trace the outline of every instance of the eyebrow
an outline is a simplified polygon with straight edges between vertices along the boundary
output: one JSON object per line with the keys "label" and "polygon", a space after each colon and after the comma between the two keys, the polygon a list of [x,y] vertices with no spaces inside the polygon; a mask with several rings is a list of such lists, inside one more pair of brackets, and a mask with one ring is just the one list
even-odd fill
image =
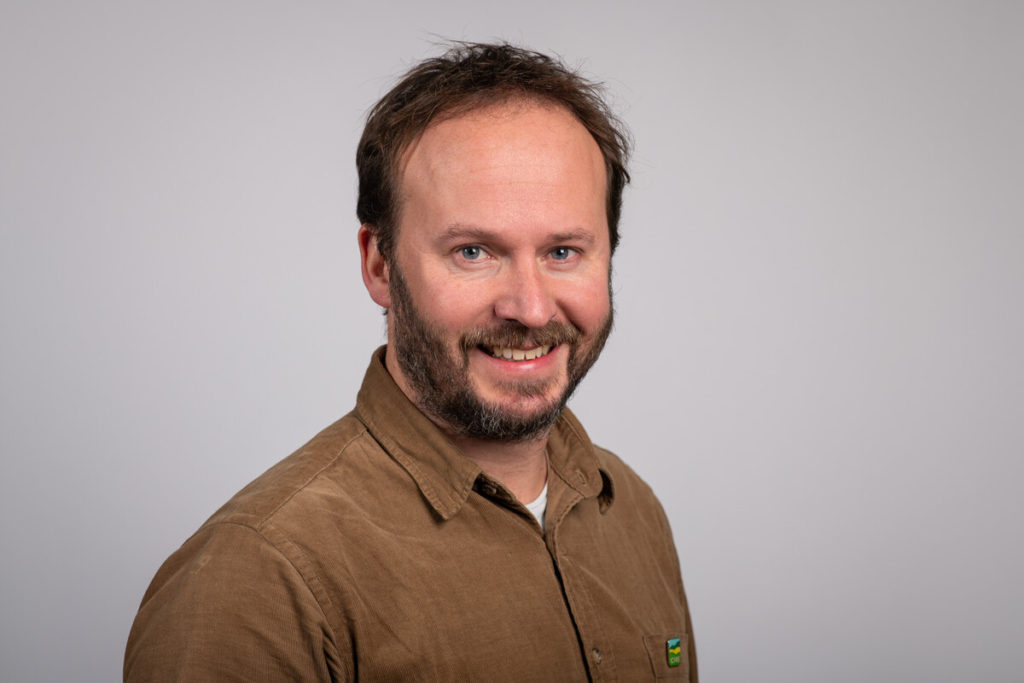
{"label": "eyebrow", "polygon": [[[460,224],[452,224],[446,228],[441,237],[441,241],[453,241],[465,239],[476,241],[488,242],[502,239],[501,233],[476,226]],[[589,245],[594,243],[596,239],[592,232],[581,229],[564,232],[558,232],[548,235],[547,241],[552,243],[569,242],[581,242]]]}
{"label": "eyebrow", "polygon": [[452,241],[466,239],[483,241],[487,241],[495,236],[495,233],[479,227],[461,224],[450,224],[441,235],[441,240]]}

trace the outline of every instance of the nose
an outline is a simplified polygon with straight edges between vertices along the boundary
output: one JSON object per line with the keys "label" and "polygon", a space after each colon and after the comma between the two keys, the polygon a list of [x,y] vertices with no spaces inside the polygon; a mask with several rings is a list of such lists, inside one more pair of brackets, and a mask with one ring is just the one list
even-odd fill
{"label": "nose", "polygon": [[552,284],[544,274],[535,260],[530,262],[518,264],[504,272],[500,292],[494,307],[496,317],[506,320],[513,320],[531,328],[540,328],[556,316],[556,305],[550,288]]}

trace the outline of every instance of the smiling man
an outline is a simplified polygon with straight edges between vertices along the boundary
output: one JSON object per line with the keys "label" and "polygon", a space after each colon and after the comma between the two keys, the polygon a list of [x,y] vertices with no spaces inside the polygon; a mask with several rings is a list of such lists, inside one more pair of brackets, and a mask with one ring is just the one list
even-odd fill
{"label": "smiling man", "polygon": [[415,66],[371,111],[357,154],[360,182],[358,239],[366,290],[388,312],[388,342],[372,358],[354,410],[234,496],[162,566],[144,598],[128,643],[124,677],[133,680],[597,680],[698,679],[692,633],[678,562],[666,517],[650,489],[618,457],[593,445],[565,402],[599,355],[612,326],[610,274],[626,171],[627,140],[594,86],[547,56],[504,45],[470,44]]}

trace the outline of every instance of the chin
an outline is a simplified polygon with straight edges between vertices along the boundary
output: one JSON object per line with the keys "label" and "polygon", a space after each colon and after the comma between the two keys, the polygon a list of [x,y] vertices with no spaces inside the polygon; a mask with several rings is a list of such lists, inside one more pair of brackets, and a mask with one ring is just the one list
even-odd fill
{"label": "chin", "polygon": [[531,383],[517,382],[491,387],[487,390],[481,391],[479,387],[474,387],[474,395],[482,402],[504,410],[519,417],[528,417],[533,414],[545,412],[550,409],[552,405],[560,401],[565,392],[566,384],[565,380],[549,381]]}

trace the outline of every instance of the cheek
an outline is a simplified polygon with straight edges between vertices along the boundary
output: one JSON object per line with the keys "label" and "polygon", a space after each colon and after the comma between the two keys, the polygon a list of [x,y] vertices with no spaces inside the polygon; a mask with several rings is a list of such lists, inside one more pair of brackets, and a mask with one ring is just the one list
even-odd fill
{"label": "cheek", "polygon": [[401,270],[413,304],[419,316],[432,326],[441,330],[449,330],[457,327],[464,305],[462,294],[443,269],[437,267],[426,259],[417,257],[417,251],[410,249],[403,256]]}
{"label": "cheek", "polygon": [[610,313],[611,309],[610,293],[607,278],[588,283],[584,286],[575,288],[567,296],[563,298],[566,317],[585,333],[592,333],[602,326]]}
{"label": "cheek", "polygon": [[426,313],[435,324],[445,329],[460,332],[477,325],[486,323],[491,306],[488,287],[481,282],[462,282],[446,279],[443,273],[428,279],[422,291],[423,295],[422,300]]}

